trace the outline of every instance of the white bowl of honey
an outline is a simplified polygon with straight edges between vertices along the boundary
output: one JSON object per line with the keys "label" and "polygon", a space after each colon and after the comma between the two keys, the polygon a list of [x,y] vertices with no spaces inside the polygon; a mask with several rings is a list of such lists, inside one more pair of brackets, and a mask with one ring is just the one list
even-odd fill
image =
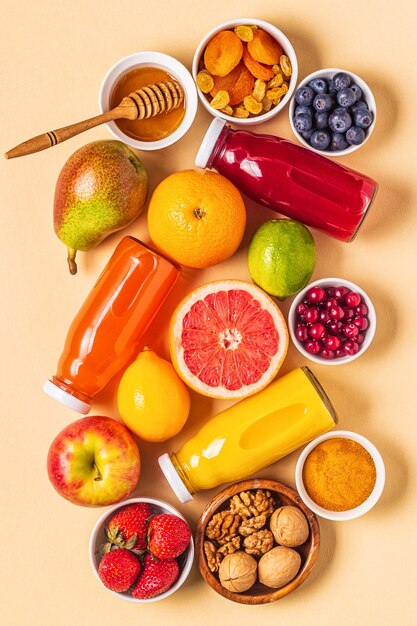
{"label": "white bowl of honey", "polygon": [[177,59],[159,52],[147,51],[133,53],[117,61],[109,70],[103,80],[99,94],[99,107],[101,112],[105,112],[119,105],[124,97],[148,85],[166,83],[173,80],[178,82],[183,92],[184,96],[180,104],[170,110],[148,118],[132,120],[122,119],[107,123],[107,127],[113,136],[136,149],[148,151],[164,148],[176,142],[188,131],[196,115],[198,99],[195,84],[189,71]]}

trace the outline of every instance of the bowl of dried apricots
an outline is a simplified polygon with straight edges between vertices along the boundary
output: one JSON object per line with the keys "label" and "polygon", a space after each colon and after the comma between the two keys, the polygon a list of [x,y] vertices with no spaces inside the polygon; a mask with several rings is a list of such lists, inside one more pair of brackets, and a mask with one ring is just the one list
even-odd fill
{"label": "bowl of dried apricots", "polygon": [[294,48],[283,32],[273,25],[265,21],[252,18],[242,18],[224,22],[209,32],[200,42],[193,58],[192,73],[197,86],[198,95],[203,105],[211,114],[235,123],[251,125],[265,121],[275,115],[289,102],[297,84],[298,64]]}

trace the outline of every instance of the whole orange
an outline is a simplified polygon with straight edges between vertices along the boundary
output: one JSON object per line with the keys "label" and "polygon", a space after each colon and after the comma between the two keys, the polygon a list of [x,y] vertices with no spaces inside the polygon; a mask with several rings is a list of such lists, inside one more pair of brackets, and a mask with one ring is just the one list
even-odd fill
{"label": "whole orange", "polygon": [[246,223],[246,214],[245,207],[241,194],[233,184],[220,174],[205,170],[186,170],[172,174],[162,181],[155,190],[151,198],[148,213],[148,227],[152,241],[160,250],[180,264],[194,268],[205,268],[219,263],[227,259],[236,251],[243,237]]}

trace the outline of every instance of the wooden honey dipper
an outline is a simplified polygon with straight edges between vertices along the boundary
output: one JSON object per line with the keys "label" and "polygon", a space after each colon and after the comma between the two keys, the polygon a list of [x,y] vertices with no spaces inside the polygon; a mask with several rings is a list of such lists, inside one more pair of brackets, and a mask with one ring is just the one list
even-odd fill
{"label": "wooden honey dipper", "polygon": [[184,92],[180,84],[174,80],[169,80],[148,85],[126,96],[117,107],[107,112],[80,122],[36,136],[22,143],[5,153],[5,157],[9,159],[27,155],[44,150],[94,127],[110,121],[119,119],[138,120],[152,117],[176,108],[184,101]]}

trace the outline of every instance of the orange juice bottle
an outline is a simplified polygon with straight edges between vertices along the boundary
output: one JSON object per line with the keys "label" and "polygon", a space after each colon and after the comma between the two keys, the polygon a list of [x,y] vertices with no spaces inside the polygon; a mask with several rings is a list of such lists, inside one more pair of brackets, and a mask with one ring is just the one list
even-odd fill
{"label": "orange juice bottle", "polygon": [[72,409],[84,414],[89,412],[93,396],[103,388],[117,372],[127,365],[139,350],[141,339],[180,275],[179,268],[132,237],[124,237],[119,244],[69,328],[63,352],[59,360],[56,374],[44,384],[43,390],[55,399]]}
{"label": "orange juice bottle", "polygon": [[324,390],[309,368],[303,367],[294,370],[271,384],[257,394],[243,400],[212,418],[175,454],[164,454],[159,459],[160,467],[178,498],[183,502],[189,501],[194,493],[200,490],[212,488],[222,483],[240,480],[271,464],[317,436],[331,429],[337,421],[334,409]]}

